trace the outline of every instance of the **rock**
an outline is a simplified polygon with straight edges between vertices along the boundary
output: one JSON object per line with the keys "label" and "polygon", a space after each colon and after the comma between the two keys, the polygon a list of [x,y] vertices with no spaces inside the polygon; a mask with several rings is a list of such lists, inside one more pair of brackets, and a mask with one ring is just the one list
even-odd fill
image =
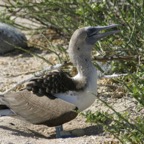
{"label": "rock", "polygon": [[0,23],[0,55],[4,54],[11,51],[15,49],[15,45],[17,47],[25,48],[23,49],[27,48],[27,40],[24,34],[19,30],[14,27],[4,23]]}

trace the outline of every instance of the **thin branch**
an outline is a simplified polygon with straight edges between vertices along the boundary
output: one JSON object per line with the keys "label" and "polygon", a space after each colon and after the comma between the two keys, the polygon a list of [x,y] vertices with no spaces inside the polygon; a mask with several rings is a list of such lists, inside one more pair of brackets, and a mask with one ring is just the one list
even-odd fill
{"label": "thin branch", "polygon": [[121,56],[116,57],[110,56],[112,57],[94,57],[94,61],[95,60],[103,62],[106,61],[119,60],[123,60],[127,61],[132,60],[136,60],[138,59],[133,56],[125,56],[119,57]]}
{"label": "thin branch", "polygon": [[[61,64],[58,64],[51,66],[45,68],[44,70],[37,72],[34,73],[34,76],[31,77],[20,82],[19,82],[13,87],[9,89],[3,93],[1,94],[3,95],[13,90],[17,87],[27,82],[36,77],[38,77],[44,75],[44,73],[49,72],[47,71],[58,70],[62,69],[62,67],[66,66],[72,63],[63,62],[65,63]],[[103,78],[111,78],[115,77],[124,76],[128,74],[114,74],[112,75],[103,76]]]}
{"label": "thin branch", "polygon": [[111,75],[105,75],[100,78],[114,78],[123,76],[127,76],[129,74],[115,74],[115,73]]}
{"label": "thin branch", "polygon": [[33,56],[35,56],[41,59],[47,63],[51,65],[54,65],[52,63],[43,57],[37,54],[33,53],[30,51],[18,46],[16,46],[12,44],[7,41],[4,40],[4,42],[5,42],[10,45],[14,47],[16,49],[21,50]]}
{"label": "thin branch", "polygon": [[3,93],[1,94],[3,95],[13,90],[17,87],[29,81],[35,77],[37,77],[43,75],[45,72],[55,70],[60,70],[62,67],[63,66],[67,65],[67,63],[62,63],[64,64],[58,64],[51,66],[48,67],[41,71],[34,73],[34,76],[31,77],[20,82],[19,82],[13,87],[9,89]]}

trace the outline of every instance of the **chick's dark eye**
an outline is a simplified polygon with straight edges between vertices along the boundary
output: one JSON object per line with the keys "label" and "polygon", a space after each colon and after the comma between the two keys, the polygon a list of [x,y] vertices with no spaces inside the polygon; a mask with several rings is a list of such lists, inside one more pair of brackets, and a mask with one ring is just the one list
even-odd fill
{"label": "chick's dark eye", "polygon": [[80,50],[79,46],[77,49],[78,50]]}

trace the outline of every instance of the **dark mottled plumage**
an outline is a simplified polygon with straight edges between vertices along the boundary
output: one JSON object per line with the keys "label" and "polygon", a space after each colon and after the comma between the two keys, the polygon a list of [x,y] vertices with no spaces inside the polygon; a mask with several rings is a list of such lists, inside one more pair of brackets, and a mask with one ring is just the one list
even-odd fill
{"label": "dark mottled plumage", "polygon": [[0,110],[5,109],[9,108],[5,105],[1,105],[0,103]]}
{"label": "dark mottled plumage", "polygon": [[[33,79],[28,83],[26,88],[28,89],[26,90],[33,91],[33,93],[38,95],[39,96],[47,95],[48,97],[52,98],[53,98],[53,94],[59,93],[63,93],[70,90],[77,90],[76,85],[69,75],[67,73],[60,71],[61,72],[55,71],[54,72],[50,72],[49,74],[41,76],[42,77],[37,77]],[[52,96],[52,97],[49,97],[51,96]]]}

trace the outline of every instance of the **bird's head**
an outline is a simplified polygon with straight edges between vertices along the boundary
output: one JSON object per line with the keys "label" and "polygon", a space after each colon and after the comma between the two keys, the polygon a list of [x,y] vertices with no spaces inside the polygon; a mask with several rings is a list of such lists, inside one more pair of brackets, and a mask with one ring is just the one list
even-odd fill
{"label": "bird's head", "polygon": [[[119,32],[119,30],[112,30],[113,28],[116,28],[120,25],[116,24],[111,24],[113,25],[105,26],[95,26],[97,27],[92,26],[81,28],[76,30],[73,34],[70,41],[69,46],[68,52],[71,53],[71,52],[78,53],[82,52],[86,53],[87,51],[91,51],[92,46],[99,40],[105,37]],[[104,32],[103,33],[101,32],[106,30],[109,30],[110,31]],[[108,29],[111,29],[111,30],[110,30]]]}
{"label": "bird's head", "polygon": [[116,29],[113,28],[116,28],[120,25],[116,24],[112,24],[114,25],[104,26],[95,26],[97,27],[92,26],[81,28],[76,30],[73,34],[70,41],[68,51],[70,58],[71,61],[76,67],[80,61],[81,63],[82,64],[89,64],[91,61],[91,54],[92,48],[97,41],[107,36],[118,33],[120,31]]}

